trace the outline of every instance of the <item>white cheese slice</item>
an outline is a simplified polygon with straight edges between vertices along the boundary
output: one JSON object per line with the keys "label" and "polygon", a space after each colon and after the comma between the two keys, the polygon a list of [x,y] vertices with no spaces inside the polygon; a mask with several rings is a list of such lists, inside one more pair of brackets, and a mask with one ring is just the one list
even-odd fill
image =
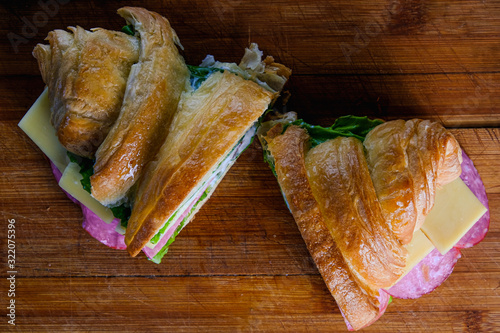
{"label": "white cheese slice", "polygon": [[33,105],[21,120],[18,125],[42,151],[58,168],[62,172],[64,171],[69,161],[66,153],[66,149],[61,145],[57,137],[55,128],[52,125],[50,121],[51,118],[47,88],[46,88]]}
{"label": "white cheese slice", "polygon": [[79,172],[80,168],[78,164],[70,162],[64,171],[62,176],[59,182],[59,186],[84,205],[90,209],[106,223],[110,223],[113,221],[114,217],[110,209],[100,204],[96,199],[92,198],[88,192],[84,190],[80,182],[83,177]]}
{"label": "white cheese slice", "polygon": [[447,253],[471,228],[487,210],[460,178],[446,185],[441,189],[436,192],[435,202],[433,207],[427,216],[421,229],[442,255]]}
{"label": "white cheese slice", "polygon": [[121,235],[125,235],[126,231],[126,230],[121,224],[120,222],[115,229],[115,231]]}

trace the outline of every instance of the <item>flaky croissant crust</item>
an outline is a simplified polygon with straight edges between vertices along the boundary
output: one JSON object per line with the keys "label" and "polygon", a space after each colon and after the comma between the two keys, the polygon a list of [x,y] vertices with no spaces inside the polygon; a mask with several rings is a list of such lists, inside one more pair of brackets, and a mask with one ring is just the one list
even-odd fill
{"label": "flaky croissant crust", "polygon": [[[410,241],[418,222],[407,222],[404,218],[394,218],[399,212],[390,211],[391,205],[382,206],[380,200],[388,200],[401,195],[403,204],[415,202],[416,209],[407,215],[415,221],[419,220],[418,214],[425,216],[432,207],[436,188],[444,185],[460,175],[461,151],[456,139],[440,125],[436,123],[414,119],[407,122],[400,120],[379,125],[368,134],[364,145],[357,139],[340,137],[323,143],[309,150],[307,145],[309,137],[305,129],[290,125],[282,135],[281,123],[270,129],[264,139],[274,160],[278,181],[310,252],[328,287],[338,304],[344,316],[355,330],[365,327],[379,317],[377,296],[379,288],[391,286],[404,272],[406,252],[403,246],[405,239],[401,237],[407,229],[411,230]],[[384,183],[387,188],[379,189]]]}
{"label": "flaky croissant crust", "polygon": [[136,31],[140,36],[140,53],[138,62],[133,65],[128,79],[122,107],[119,116],[107,137],[97,151],[94,168],[95,174],[91,177],[92,195],[104,205],[112,205],[123,199],[129,190],[141,176],[144,167],[148,161],[152,159],[167,136],[170,123],[176,111],[182,92],[186,90],[189,85],[189,71],[177,49],[178,38],[167,19],[158,14],[142,8],[132,7],[123,7],[117,11],[129,23],[134,25]]}
{"label": "flaky croissant crust", "polygon": [[169,135],[154,160],[148,166],[137,192],[136,199],[128,225],[125,240],[128,245],[127,249],[131,255],[136,255],[159,230],[189,194],[199,183],[225,156],[238,141],[257,120],[273,99],[274,94],[261,87],[253,81],[246,80],[225,70],[224,73],[214,73],[193,93],[185,93],[179,104],[179,110],[172,123]]}
{"label": "flaky croissant crust", "polygon": [[394,232],[403,245],[409,243],[415,231],[421,227],[434,202],[435,190],[457,178],[461,173],[462,154],[460,146],[451,133],[438,123],[427,120],[414,119],[409,121],[399,120],[387,122],[378,126],[367,134],[364,144],[368,164],[373,182],[384,216],[391,224]]}
{"label": "flaky croissant crust", "polygon": [[104,29],[95,29],[88,31],[80,27],[69,27],[70,32],[59,30],[50,31],[47,38],[49,45],[38,44],[34,49],[33,54],[38,61],[43,80],[47,84],[52,118],[52,123],[56,129],[59,140],[66,149],[81,156],[93,157],[95,152],[106,136],[117,117],[121,106],[127,80],[132,64],[137,62],[139,45],[137,38],[123,33]]}

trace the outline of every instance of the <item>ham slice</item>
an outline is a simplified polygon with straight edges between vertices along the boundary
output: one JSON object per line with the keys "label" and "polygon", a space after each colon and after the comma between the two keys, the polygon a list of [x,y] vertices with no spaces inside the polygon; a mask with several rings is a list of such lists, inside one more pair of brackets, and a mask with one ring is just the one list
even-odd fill
{"label": "ham slice", "polygon": [[489,224],[490,218],[488,202],[484,185],[470,158],[462,150],[462,156],[463,160],[461,166],[462,172],[460,177],[480,201],[488,210],[474,225],[464,237],[445,255],[441,255],[437,249],[434,250],[426,257],[395,285],[388,290],[389,294],[396,298],[413,299],[418,298],[432,291],[445,281],[447,277],[451,274],[457,261],[461,256],[460,249],[472,247],[483,240],[489,228]]}
{"label": "ham slice", "polygon": [[472,247],[482,241],[489,229],[490,217],[488,198],[487,197],[485,188],[480,176],[471,159],[462,151],[463,161],[461,165],[462,169],[462,173],[460,177],[479,200],[488,210],[460,240],[455,246],[460,249]]}
{"label": "ham slice", "polygon": [[410,299],[418,298],[432,291],[444,282],[452,272],[457,260],[461,257],[460,250],[453,248],[446,254],[442,256],[436,248],[428,255],[405,276],[397,283],[387,291],[392,296],[397,298]]}
{"label": "ham slice", "polygon": [[[63,191],[71,200],[82,208],[83,218],[82,226],[90,235],[100,242],[111,248],[123,250],[126,249],[126,245],[124,241],[124,236],[115,231],[116,228],[121,221],[118,219],[114,219],[111,223],[107,224],[88,208],[73,197],[63,190]],[[57,182],[59,182],[62,174],[54,163],[51,162],[52,171]]]}

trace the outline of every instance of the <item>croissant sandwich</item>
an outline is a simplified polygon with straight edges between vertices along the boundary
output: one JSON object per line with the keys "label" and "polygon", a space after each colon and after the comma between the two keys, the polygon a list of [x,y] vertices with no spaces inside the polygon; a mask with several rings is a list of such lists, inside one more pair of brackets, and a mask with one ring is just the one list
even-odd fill
{"label": "croissant sandwich", "polygon": [[49,45],[37,45],[34,51],[47,89],[19,124],[41,148],[53,162],[53,169],[61,187],[82,205],[85,229],[100,241],[111,247],[125,249],[134,257],[142,250],[152,261],[159,262],[176,236],[208,199],[231,166],[252,140],[260,117],[276,99],[291,73],[290,69],[276,62],[269,56],[264,59],[256,43],[249,46],[239,64],[220,62],[208,55],[200,66],[187,66],[178,49],[182,48],[178,37],[165,17],[142,8],[124,7],[117,11],[128,23],[120,32],[97,29],[87,31],[80,27],[69,28],[70,32],[59,30],[48,33]]}
{"label": "croissant sandwich", "polygon": [[286,202],[296,222],[308,249],[350,329],[358,330],[371,324],[383,314],[391,296],[402,298],[415,298],[431,291],[446,279],[460,255],[459,249],[477,244],[483,238],[488,228],[487,201],[482,183],[470,160],[463,152],[454,136],[438,123],[416,119],[385,122],[350,116],[339,118],[332,127],[326,128],[310,125],[296,119],[295,114],[289,113],[280,118],[263,123],[258,134],[265,152],[265,157],[277,179]]}

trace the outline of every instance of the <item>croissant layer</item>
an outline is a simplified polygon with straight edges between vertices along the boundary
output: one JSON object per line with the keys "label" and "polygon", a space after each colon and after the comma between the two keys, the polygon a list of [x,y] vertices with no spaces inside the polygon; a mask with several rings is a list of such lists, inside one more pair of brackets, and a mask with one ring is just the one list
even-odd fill
{"label": "croissant layer", "polygon": [[140,35],[140,53],[138,62],[133,65],[129,76],[122,106],[119,117],[106,138],[96,153],[96,162],[94,166],[94,174],[91,178],[92,190],[92,195],[104,205],[112,205],[122,200],[140,176],[146,163],[154,157],[158,149],[167,136],[170,123],[176,111],[181,94],[189,85],[189,71],[177,49],[178,37],[166,19],[160,15],[141,8],[125,7],[118,10],[119,14],[135,27],[136,32]]}
{"label": "croissant layer", "polygon": [[289,126],[283,135],[273,137],[272,132],[282,132],[272,129],[268,132],[270,136],[265,138],[268,143],[268,148],[275,161],[275,169],[280,186],[308,249],[318,268],[328,288],[335,299],[342,313],[354,329],[359,329],[372,322],[378,317],[380,304],[377,298],[378,291],[366,286],[361,287],[362,283],[358,283],[342,254],[336,242],[330,233],[318,202],[313,194],[313,190],[308,179],[305,158],[309,136],[305,130],[296,126]]}
{"label": "croissant layer", "polygon": [[455,138],[440,124],[426,120],[413,119],[408,121],[398,120],[387,122],[378,126],[367,135],[364,144],[368,164],[375,188],[384,216],[391,223],[393,231],[403,244],[409,243],[415,231],[420,228],[433,205],[436,189],[445,185],[458,177],[461,172],[461,149]]}
{"label": "croissant layer", "polygon": [[380,288],[388,288],[403,274],[406,263],[407,252],[395,236],[382,214],[368,169],[364,155],[362,143],[357,139],[350,137],[340,137],[327,141],[310,150],[304,159],[310,184],[328,228],[351,270],[362,281],[376,290]]}
{"label": "croissant layer", "polygon": [[68,27],[72,33],[61,30],[56,30],[49,33],[47,39],[51,45],[38,44],[34,49],[33,54],[38,61],[39,67],[44,81],[48,87],[50,105],[52,117],[52,123],[56,129],[59,140],[66,149],[81,156],[93,157],[98,147],[107,135],[118,116],[131,66],[137,61],[139,52],[139,44],[137,38],[118,32],[101,29],[95,29],[91,32],[79,27]]}
{"label": "croissant layer", "polygon": [[275,95],[250,80],[246,80],[225,70],[224,73],[213,73],[194,93],[185,93],[179,104],[179,110],[174,119],[167,138],[154,160],[150,163],[140,184],[136,195],[136,199],[128,225],[125,240],[128,245],[127,249],[131,255],[136,255],[159,230],[182,203],[232,149],[266,109]]}

